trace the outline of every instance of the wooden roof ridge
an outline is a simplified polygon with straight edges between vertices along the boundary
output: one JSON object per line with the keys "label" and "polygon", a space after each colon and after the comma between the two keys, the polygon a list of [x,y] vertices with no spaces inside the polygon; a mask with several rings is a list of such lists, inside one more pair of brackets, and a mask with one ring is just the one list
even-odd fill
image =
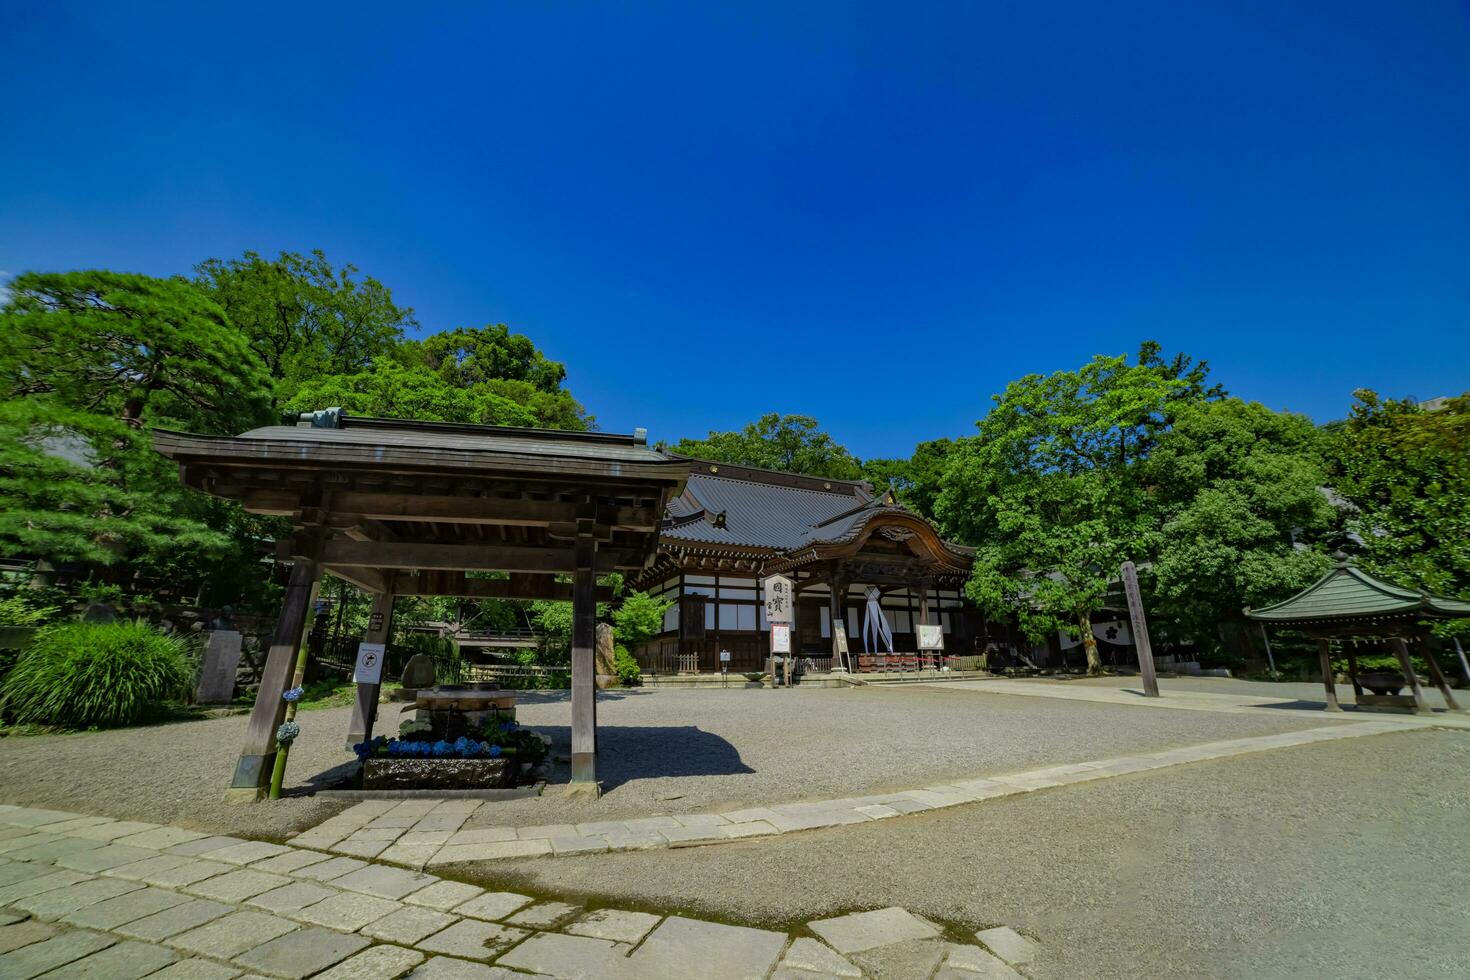
{"label": "wooden roof ridge", "polygon": [[[503,438],[552,439],[577,442],[639,446],[647,445],[646,429],[638,428],[632,433],[612,433],[599,431],[436,421],[430,421],[387,417],[353,416],[343,412],[338,416],[339,424],[332,426],[299,426],[350,429],[369,429],[389,431],[418,431],[470,436],[477,435],[495,436]],[[305,416],[315,415],[319,413],[301,413]]]}
{"label": "wooden roof ridge", "polygon": [[662,454],[669,458],[691,463],[691,475],[729,479],[772,486],[863,498],[873,499],[874,491],[870,482],[860,479],[852,480],[824,477],[695,457],[664,450]]}
{"label": "wooden roof ridge", "polygon": [[[1257,609],[1246,607],[1243,611],[1248,618],[1260,621],[1299,622],[1391,616],[1411,616],[1434,618],[1470,618],[1470,602],[1431,594],[1425,590],[1408,588],[1370,574],[1351,561],[1345,553],[1337,552],[1333,566],[1313,583],[1289,598]],[[1335,585],[1342,585],[1337,596],[1329,597],[1324,593]]]}

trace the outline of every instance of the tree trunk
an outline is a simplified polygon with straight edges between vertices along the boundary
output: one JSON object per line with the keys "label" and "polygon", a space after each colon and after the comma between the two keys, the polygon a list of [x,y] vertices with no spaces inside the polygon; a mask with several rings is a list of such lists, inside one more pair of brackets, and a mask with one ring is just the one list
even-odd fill
{"label": "tree trunk", "polygon": [[1082,638],[1087,664],[1087,673],[1091,676],[1101,675],[1103,671],[1098,649],[1097,641],[1092,629],[1092,624],[1089,612],[1084,611],[1079,616]]}

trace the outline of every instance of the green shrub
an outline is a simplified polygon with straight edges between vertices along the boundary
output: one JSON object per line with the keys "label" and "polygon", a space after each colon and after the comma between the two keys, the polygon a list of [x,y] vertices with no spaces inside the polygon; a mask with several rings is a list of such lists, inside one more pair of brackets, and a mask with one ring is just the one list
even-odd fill
{"label": "green shrub", "polygon": [[623,686],[639,686],[641,682],[641,670],[638,663],[625,646],[616,643],[614,650],[614,669],[620,681]]}
{"label": "green shrub", "polygon": [[0,707],[20,723],[76,728],[113,727],[134,724],[165,714],[171,703],[185,698],[195,678],[196,664],[189,644],[179,636],[162,633],[142,622],[72,623],[45,628],[21,655],[0,689]]}

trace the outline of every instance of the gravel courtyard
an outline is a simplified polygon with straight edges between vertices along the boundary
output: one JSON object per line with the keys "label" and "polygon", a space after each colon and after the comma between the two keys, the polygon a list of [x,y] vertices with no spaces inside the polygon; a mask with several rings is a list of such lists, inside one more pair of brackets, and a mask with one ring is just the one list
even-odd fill
{"label": "gravel courtyard", "polygon": [[1470,762],[1470,733],[1430,730],[1361,738],[1143,773],[887,821],[718,846],[496,863],[492,872],[501,887],[542,890],[774,926],[849,910],[894,904],[971,929],[1005,923],[1037,938],[1055,954],[1033,968],[1036,977],[1429,978],[1470,975],[1470,951],[1463,942],[1466,881],[1470,881],[1470,800],[1463,791]]}
{"label": "gravel courtyard", "polygon": [[[476,821],[526,825],[686,812],[913,788],[925,783],[1313,727],[1297,718],[1166,711],[1139,711],[1113,706],[917,687],[785,690],[609,691],[599,700],[601,800],[568,802],[553,785],[544,796],[483,807]],[[0,739],[0,785],[8,802],[180,824],[201,830],[274,838],[318,823],[348,805],[299,797],[254,807],[225,805],[220,797],[237,758],[245,716],[109,732]],[[355,760],[343,746],[348,709],[302,712],[303,737],[292,748],[287,785],[298,791],[341,776]],[[559,755],[568,752],[570,704],[565,692],[526,693],[518,714],[523,723],[551,735]],[[394,706],[384,704],[380,728],[396,728]],[[553,779],[565,779],[565,766],[558,766]]]}

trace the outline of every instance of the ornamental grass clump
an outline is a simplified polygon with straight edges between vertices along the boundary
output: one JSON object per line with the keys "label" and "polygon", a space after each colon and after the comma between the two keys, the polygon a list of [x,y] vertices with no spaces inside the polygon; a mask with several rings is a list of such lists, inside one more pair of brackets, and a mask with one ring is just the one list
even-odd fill
{"label": "ornamental grass clump", "polygon": [[71,623],[44,629],[21,655],[0,688],[0,711],[20,723],[80,729],[126,726],[160,717],[172,703],[184,699],[193,683],[196,667],[190,645],[180,636],[159,632],[143,622]]}

